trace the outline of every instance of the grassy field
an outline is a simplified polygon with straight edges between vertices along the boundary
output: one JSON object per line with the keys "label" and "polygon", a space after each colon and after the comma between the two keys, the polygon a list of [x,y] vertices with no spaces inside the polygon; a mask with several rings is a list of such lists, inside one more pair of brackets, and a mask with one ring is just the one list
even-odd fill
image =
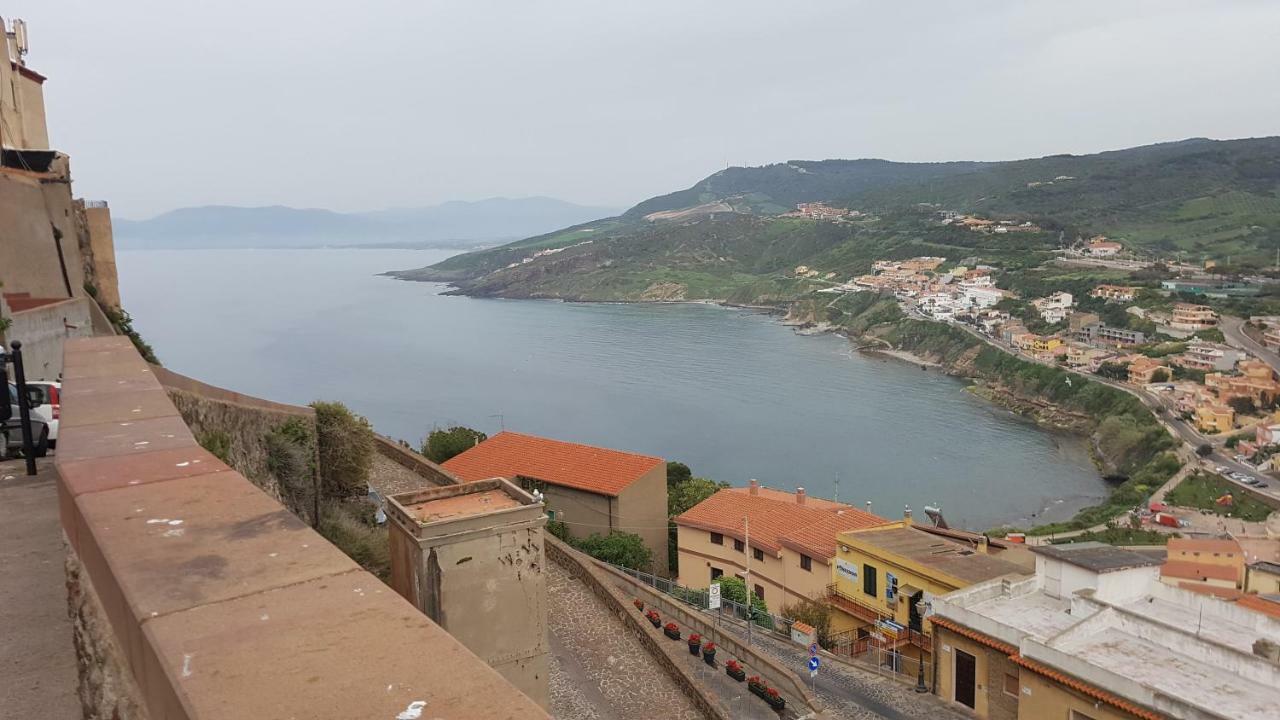
{"label": "grassy field", "polygon": [[[1262,521],[1272,512],[1271,508],[1240,491],[1225,479],[1217,475],[1200,472],[1188,477],[1166,495],[1166,502],[1171,505],[1206,510],[1222,516],[1228,516],[1248,521]],[[1215,500],[1230,492],[1234,498],[1233,506],[1217,505]]]}
{"label": "grassy field", "polygon": [[1080,542],[1096,541],[1108,544],[1121,546],[1134,545],[1165,545],[1171,537],[1181,537],[1176,533],[1164,533],[1153,530],[1134,529],[1125,527],[1112,527],[1099,532],[1095,531],[1086,532],[1076,536],[1051,541],[1051,544],[1068,544]]}

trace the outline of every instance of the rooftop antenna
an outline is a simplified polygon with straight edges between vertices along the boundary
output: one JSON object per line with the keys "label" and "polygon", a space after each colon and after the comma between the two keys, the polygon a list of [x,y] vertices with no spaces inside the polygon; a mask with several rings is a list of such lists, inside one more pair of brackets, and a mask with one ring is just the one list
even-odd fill
{"label": "rooftop antenna", "polygon": [[835,482],[834,501],[839,503],[839,494],[840,476],[838,470],[836,473],[834,484]]}
{"label": "rooftop antenna", "polygon": [[14,19],[12,25],[16,48],[19,58],[19,64],[23,64],[22,59],[28,52],[29,48],[26,22],[21,19]]}
{"label": "rooftop antenna", "polygon": [[490,415],[489,418],[498,418],[500,421],[500,429],[505,432],[505,420],[503,414],[499,413],[499,414]]}

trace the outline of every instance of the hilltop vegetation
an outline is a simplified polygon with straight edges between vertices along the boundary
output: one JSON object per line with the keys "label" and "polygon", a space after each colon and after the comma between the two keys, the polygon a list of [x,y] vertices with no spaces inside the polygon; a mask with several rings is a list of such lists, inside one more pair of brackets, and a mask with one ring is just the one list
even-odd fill
{"label": "hilltop vegetation", "polygon": [[[492,249],[457,256],[430,268],[392,273],[404,279],[446,281],[472,295],[600,300],[701,299],[753,304],[785,304],[823,286],[822,281],[792,279],[789,271],[799,264],[819,268],[840,280],[867,271],[874,260],[929,255],[984,262],[1014,272],[1039,266],[1077,238],[1105,233],[1139,254],[1198,260],[1231,256],[1234,265],[1270,262],[1280,245],[1280,138],[1222,141],[1198,139],[1082,156],[1063,155],[1009,162],[899,163],[880,160],[795,161],[756,168],[729,168],[687,189],[646,200],[618,217],[582,224]],[[978,233],[939,223],[938,210],[1035,223],[1040,231],[1000,234]],[[781,216],[798,202],[822,201],[864,213],[838,222]]]}

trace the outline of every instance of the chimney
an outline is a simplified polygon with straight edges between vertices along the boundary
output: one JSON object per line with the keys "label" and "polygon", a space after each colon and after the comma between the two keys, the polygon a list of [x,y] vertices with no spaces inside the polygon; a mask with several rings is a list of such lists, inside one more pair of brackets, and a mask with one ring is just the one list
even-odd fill
{"label": "chimney", "polygon": [[904,508],[903,517],[903,521],[904,525],[909,526],[913,524],[912,517],[912,512],[909,505],[905,505]]}
{"label": "chimney", "polygon": [[865,509],[868,514],[871,514],[872,510],[872,502],[870,501],[866,501],[865,504]]}
{"label": "chimney", "polygon": [[978,553],[985,554],[989,554],[989,539],[985,534],[981,534],[977,539],[977,544],[976,548]]}
{"label": "chimney", "polygon": [[754,496],[755,495],[759,495],[759,481],[756,479],[751,479],[749,482],[749,494]]}
{"label": "chimney", "polygon": [[796,491],[796,503],[799,505],[804,505],[806,500],[806,495],[805,491],[803,487],[799,487]]}

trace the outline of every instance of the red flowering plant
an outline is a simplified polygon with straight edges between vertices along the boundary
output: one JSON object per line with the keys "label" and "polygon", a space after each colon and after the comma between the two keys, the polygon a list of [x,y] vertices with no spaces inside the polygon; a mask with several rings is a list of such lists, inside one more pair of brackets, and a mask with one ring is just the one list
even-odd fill
{"label": "red flowering plant", "polygon": [[753,675],[748,678],[748,685],[753,686],[759,686],[764,687],[760,677],[757,675]]}
{"label": "red flowering plant", "polygon": [[644,609],[645,603],[641,600],[637,598],[633,600],[633,603],[638,610],[643,611]]}
{"label": "red flowering plant", "polygon": [[741,664],[736,660],[730,660],[726,665],[726,669],[734,671],[740,671],[742,668]]}
{"label": "red flowering plant", "polygon": [[703,651],[706,653],[714,653],[716,650],[716,645],[712,642],[707,642],[703,647]]}
{"label": "red flowering plant", "polygon": [[692,645],[696,645],[701,644],[701,636],[697,633],[692,633],[688,638],[688,642]]}
{"label": "red flowering plant", "polygon": [[678,631],[678,625],[673,622],[669,622],[665,625],[665,629],[669,631],[674,632]]}
{"label": "red flowering plant", "polygon": [[771,687],[766,689],[766,695],[771,699],[775,700],[780,699],[779,691]]}

